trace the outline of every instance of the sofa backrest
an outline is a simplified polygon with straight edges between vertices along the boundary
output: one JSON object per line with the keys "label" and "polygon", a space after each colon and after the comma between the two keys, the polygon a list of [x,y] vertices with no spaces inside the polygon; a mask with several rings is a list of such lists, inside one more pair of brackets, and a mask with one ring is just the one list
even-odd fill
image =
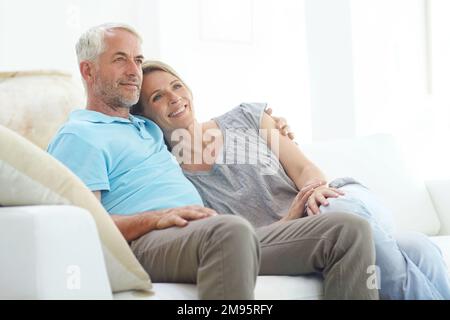
{"label": "sofa backrest", "polygon": [[81,83],[79,84],[68,74],[56,71],[32,71],[30,72],[4,72],[0,73],[0,102],[2,111],[0,114],[0,124],[5,126],[25,137],[43,149],[46,149],[49,142],[59,128],[67,119],[68,115],[72,110],[84,107],[85,103],[85,97]]}
{"label": "sofa backrest", "polygon": [[329,181],[335,178],[349,176],[354,178],[372,190],[385,205],[392,211],[399,230],[413,230],[422,232],[429,235],[437,235],[441,226],[439,219],[424,183],[407,170],[399,146],[393,137],[389,135],[380,134],[360,138],[336,140],[327,142],[320,142],[301,146],[302,151],[325,172]]}

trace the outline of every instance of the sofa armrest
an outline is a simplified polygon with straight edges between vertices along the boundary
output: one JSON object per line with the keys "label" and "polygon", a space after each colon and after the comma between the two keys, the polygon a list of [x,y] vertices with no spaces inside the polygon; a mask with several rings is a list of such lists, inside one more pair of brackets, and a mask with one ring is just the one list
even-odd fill
{"label": "sofa armrest", "polygon": [[450,198],[449,194],[450,190],[450,180],[432,180],[430,181],[425,181],[428,191],[430,195],[436,211],[438,215],[440,220],[441,226],[439,234],[442,235],[450,235]]}
{"label": "sofa armrest", "polygon": [[0,207],[0,299],[112,299],[111,289],[108,279],[100,242],[95,223],[88,211],[72,206],[55,205],[49,206]]}

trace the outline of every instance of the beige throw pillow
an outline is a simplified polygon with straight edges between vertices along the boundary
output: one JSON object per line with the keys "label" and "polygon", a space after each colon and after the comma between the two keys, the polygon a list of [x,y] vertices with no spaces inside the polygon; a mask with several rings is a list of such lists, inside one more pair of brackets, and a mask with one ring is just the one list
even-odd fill
{"label": "beige throw pillow", "polygon": [[149,277],[137,260],[123,237],[101,204],[77,176],[57,160],[47,153],[15,132],[0,125],[0,205],[5,206],[63,204],[76,206],[87,209],[92,215],[96,223],[101,240],[108,275],[113,292],[125,291],[134,289],[139,290],[150,290],[152,286]]}

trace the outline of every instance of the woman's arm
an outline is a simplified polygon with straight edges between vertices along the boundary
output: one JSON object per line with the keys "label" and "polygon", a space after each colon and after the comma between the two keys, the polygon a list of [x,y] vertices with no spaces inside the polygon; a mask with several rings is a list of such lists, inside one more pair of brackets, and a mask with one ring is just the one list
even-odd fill
{"label": "woman's arm", "polygon": [[[261,124],[261,128],[267,132],[261,131],[262,135],[266,140],[267,144],[277,156],[286,173],[295,184],[302,195],[299,199],[294,200],[290,210],[286,217],[289,221],[290,217],[301,216],[306,207],[306,215],[314,215],[320,213],[319,207],[322,205],[327,206],[329,202],[325,199],[332,197],[334,198],[345,193],[337,189],[328,187],[326,178],[322,171],[303,154],[295,142],[280,133],[274,120],[267,114],[263,113]],[[296,204],[306,202],[305,208],[301,208]],[[308,196],[305,200],[305,191],[308,191]],[[296,211],[301,210],[301,212]]]}
{"label": "woman's arm", "polygon": [[275,122],[270,116],[263,112],[261,123],[261,129],[268,133],[262,135],[266,140],[267,144],[276,155],[287,174],[295,184],[299,190],[308,185],[320,182],[326,182],[326,178],[319,168],[306,157],[301,151],[295,142],[286,136],[280,134]]}

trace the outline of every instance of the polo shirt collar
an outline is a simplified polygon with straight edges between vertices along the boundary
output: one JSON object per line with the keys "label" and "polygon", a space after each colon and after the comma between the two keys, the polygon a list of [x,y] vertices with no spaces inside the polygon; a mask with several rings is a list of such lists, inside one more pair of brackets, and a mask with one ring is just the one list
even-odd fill
{"label": "polo shirt collar", "polygon": [[145,120],[134,116],[130,114],[128,119],[120,117],[109,116],[105,114],[99,112],[83,109],[73,111],[70,115],[70,119],[73,120],[86,121],[94,123],[105,123],[107,124],[115,122],[128,123],[145,123]]}

